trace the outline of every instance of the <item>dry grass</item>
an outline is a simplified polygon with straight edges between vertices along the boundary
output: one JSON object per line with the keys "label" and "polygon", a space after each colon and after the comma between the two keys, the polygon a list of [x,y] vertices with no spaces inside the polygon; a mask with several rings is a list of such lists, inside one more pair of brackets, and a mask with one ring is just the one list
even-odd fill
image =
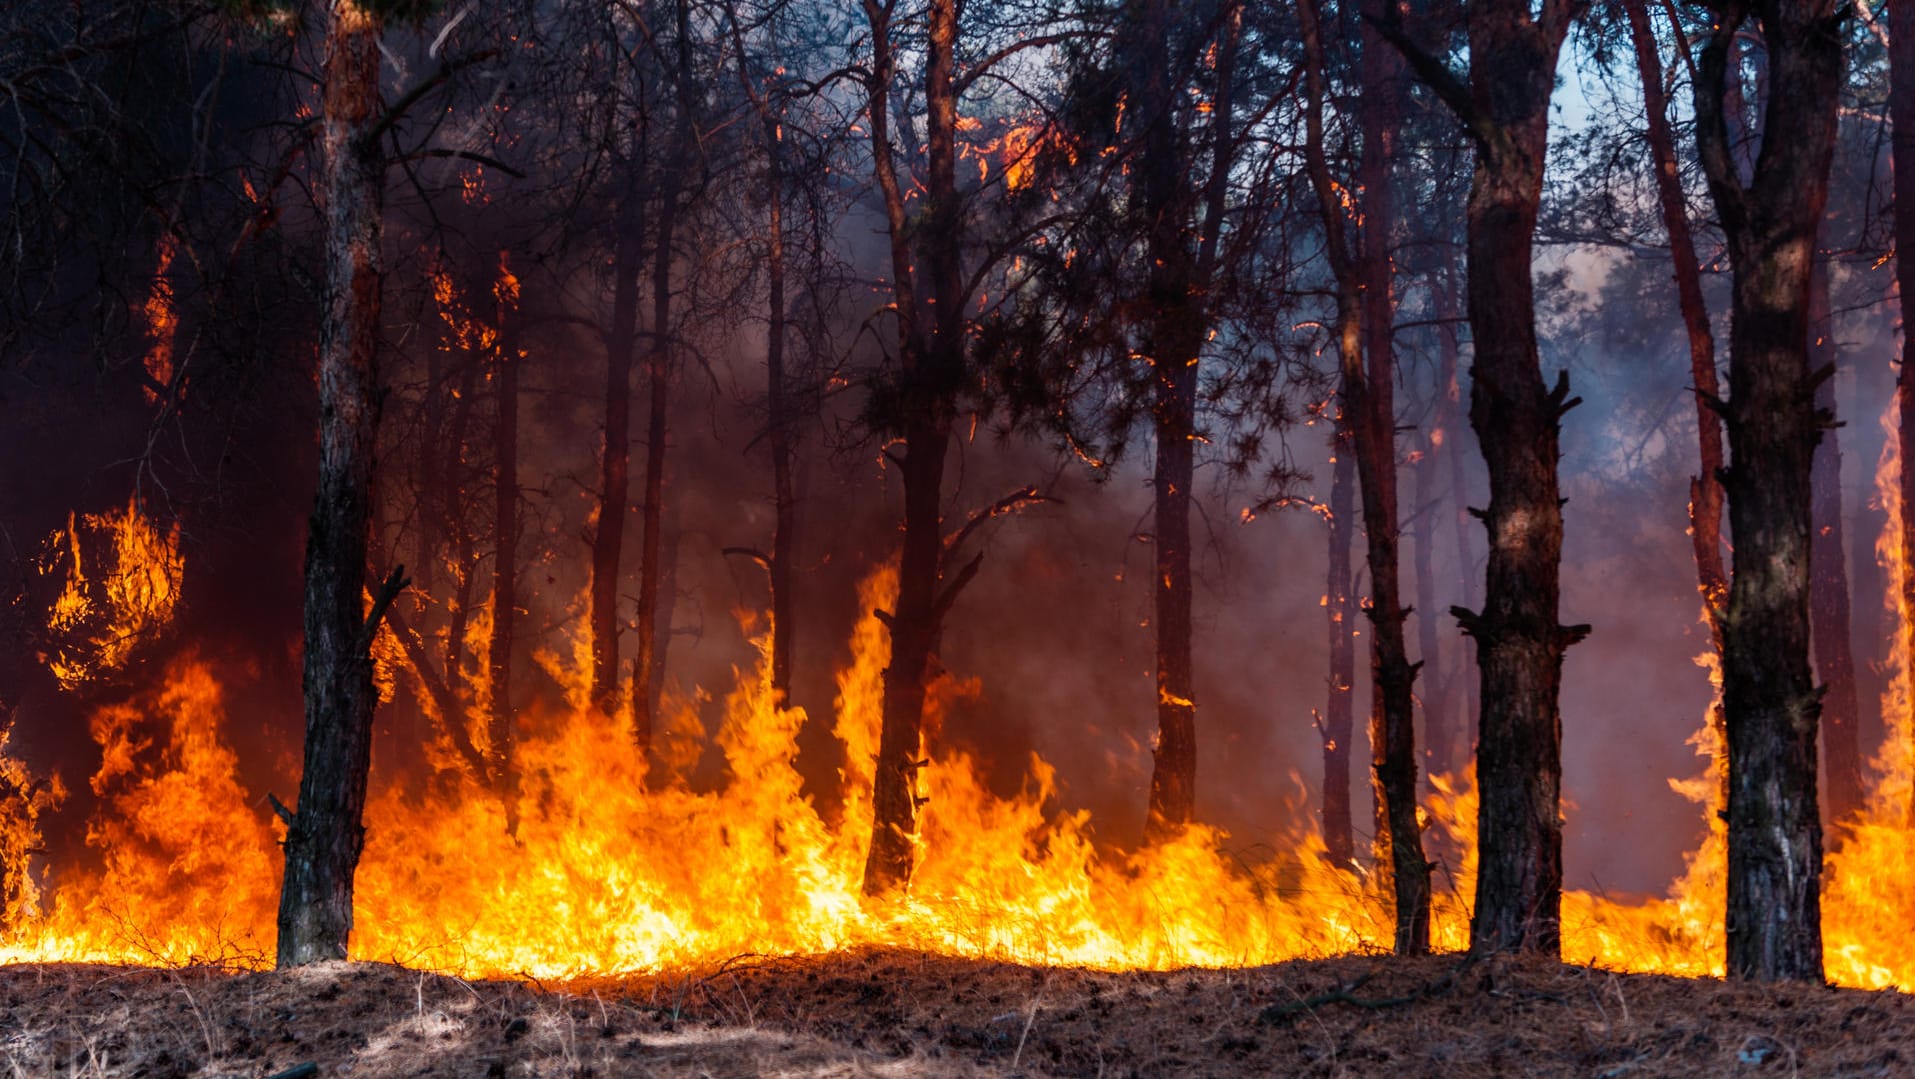
{"label": "dry grass", "polygon": [[714,969],[555,986],[471,982],[374,964],[329,964],[286,975],[87,967],[0,967],[0,1076],[269,1076],[310,1060],[323,1076],[687,1076],[1236,1075],[1887,1076],[1915,1074],[1915,997],[1814,987],[1769,988],[1613,973],[1532,961],[1348,957],[1243,970],[1116,974],[871,951],[812,958],[742,958]]}

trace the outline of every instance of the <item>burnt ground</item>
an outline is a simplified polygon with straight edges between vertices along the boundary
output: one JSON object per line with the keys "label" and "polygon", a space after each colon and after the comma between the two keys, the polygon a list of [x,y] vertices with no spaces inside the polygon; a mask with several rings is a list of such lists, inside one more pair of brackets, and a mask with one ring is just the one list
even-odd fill
{"label": "burnt ground", "polygon": [[317,1076],[791,1076],[1130,1075],[1891,1076],[1915,1074],[1915,996],[1800,986],[1772,988],[1602,971],[1535,961],[1347,957],[1248,969],[1119,974],[945,958],[905,952],[869,951],[814,958],[744,957],[698,972],[552,985],[467,981],[378,964],[329,964],[289,974],[71,966],[0,967],[0,1075],[268,1077],[311,1062]]}

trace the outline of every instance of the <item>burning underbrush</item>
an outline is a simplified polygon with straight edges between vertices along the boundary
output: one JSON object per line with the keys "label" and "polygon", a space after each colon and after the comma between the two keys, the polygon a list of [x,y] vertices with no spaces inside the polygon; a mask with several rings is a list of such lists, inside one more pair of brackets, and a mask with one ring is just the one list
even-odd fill
{"label": "burning underbrush", "polygon": [[[1051,766],[1033,756],[1024,790],[1009,798],[991,792],[974,760],[956,751],[930,752],[919,772],[919,862],[907,896],[873,901],[861,894],[887,637],[875,612],[893,605],[896,575],[881,571],[865,583],[850,664],[839,674],[835,734],[844,751],[842,808],[827,816],[806,793],[796,763],[803,712],[777,706],[765,658],[737,675],[713,739],[729,778],[711,790],[672,777],[671,760],[697,759],[699,723],[691,716],[648,758],[618,721],[578,704],[524,715],[512,751],[517,783],[506,789],[465,767],[454,733],[489,755],[484,702],[438,726],[430,777],[377,769],[356,893],[355,957],[468,978],[567,980],[704,969],[738,956],[829,956],[871,947],[968,960],[1108,971],[1230,969],[1382,951],[1391,937],[1387,883],[1358,867],[1333,865],[1317,832],[1301,828],[1279,851],[1248,859],[1219,831],[1195,826],[1178,840],[1131,852],[1097,844],[1088,813],[1063,809]],[[174,659],[152,689],[94,711],[90,728],[101,757],[89,783],[98,805],[87,830],[90,862],[38,854],[33,831],[59,787],[0,801],[10,915],[0,936],[0,963],[270,966],[283,832],[264,792],[244,783],[222,688],[210,663],[188,652]],[[1715,830],[1665,897],[1637,901],[1572,891],[1563,898],[1563,955],[1607,970],[1709,977],[1722,973],[1722,832]],[[1839,984],[1872,989],[1915,982],[1909,828],[1898,821],[1850,823],[1832,841],[1824,907],[1829,975]],[[1428,844],[1441,858],[1432,934],[1439,952],[1464,948],[1474,873],[1475,794],[1467,778],[1434,777],[1425,805]],[[385,646],[387,686],[409,676],[400,647]],[[1717,784],[1706,776],[1686,787],[1707,811]],[[932,704],[960,692],[947,682]],[[564,678],[569,664],[545,659]]]}

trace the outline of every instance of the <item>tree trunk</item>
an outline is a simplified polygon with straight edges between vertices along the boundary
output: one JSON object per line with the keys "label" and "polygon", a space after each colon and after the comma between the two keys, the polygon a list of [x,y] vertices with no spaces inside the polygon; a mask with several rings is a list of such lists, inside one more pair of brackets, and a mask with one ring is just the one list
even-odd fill
{"label": "tree trunk", "polygon": [[1365,134],[1358,167],[1363,223],[1355,275],[1361,301],[1363,430],[1357,440],[1372,591],[1373,732],[1376,780],[1388,823],[1388,845],[1397,909],[1396,953],[1415,956],[1429,951],[1429,866],[1424,855],[1416,803],[1417,763],[1414,728],[1414,683],[1419,665],[1408,660],[1400,580],[1400,513],[1397,494],[1394,335],[1395,303],[1390,241],[1396,218],[1393,168],[1406,88],[1403,62],[1374,29],[1383,0],[1371,0],[1371,16],[1362,23],[1360,126]]}
{"label": "tree trunk", "polygon": [[782,124],[775,114],[767,110],[762,117],[767,156],[768,298],[767,363],[768,440],[772,456],[775,520],[768,570],[772,613],[772,687],[781,704],[789,705],[796,622],[792,591],[792,565],[797,529],[796,499],[793,474],[793,437],[785,365],[787,327],[783,198],[784,172],[782,149]]}
{"label": "tree trunk", "polygon": [[[612,321],[607,333],[607,359],[604,405],[605,412],[599,512],[592,543],[591,609],[592,648],[591,699],[593,707],[606,716],[619,715],[618,612],[625,524],[629,498],[631,383],[638,329],[639,293],[644,232],[642,195],[636,182],[630,182],[620,199],[614,234]],[[640,165],[630,161],[625,167],[636,172]]]}
{"label": "tree trunk", "polygon": [[[1903,617],[1896,646],[1901,652],[1905,670],[1915,671],[1915,461],[1910,458],[1915,444],[1915,361],[1908,347],[1910,297],[1915,295],[1915,257],[1905,257],[1900,253],[1915,252],[1915,13],[1904,0],[1886,5],[1889,34],[1889,100],[1893,186],[1896,281],[1904,330],[1896,383],[1898,415],[1898,441],[1901,448],[1899,540],[1901,564],[1910,568],[1902,574],[1900,604]],[[1908,717],[1884,717],[1888,731],[1895,731]],[[1915,822],[1915,804],[1905,808],[1909,819]]]}
{"label": "tree trunk", "polygon": [[[1152,413],[1156,444],[1153,478],[1154,614],[1156,649],[1158,731],[1148,807],[1147,832],[1153,842],[1176,837],[1193,818],[1196,775],[1195,697],[1192,663],[1192,598],[1190,510],[1194,468],[1195,389],[1198,345],[1191,335],[1179,332],[1167,311],[1160,315],[1147,352],[1157,363]],[[1160,302],[1170,306],[1181,303],[1160,292]]]}
{"label": "tree trunk", "polygon": [[1532,248],[1547,149],[1548,115],[1560,47],[1581,5],[1575,0],[1545,0],[1535,17],[1527,0],[1478,0],[1467,6],[1469,77],[1466,85],[1442,61],[1417,47],[1387,10],[1381,24],[1463,123],[1477,147],[1466,218],[1469,316],[1475,348],[1470,414],[1490,475],[1490,502],[1484,517],[1490,539],[1483,609],[1452,609],[1477,645],[1481,699],[1477,750],[1479,866],[1471,928],[1472,950],[1559,953],[1562,867],[1560,799],[1561,778],[1559,697],[1563,654],[1588,628],[1558,624],[1562,519],[1557,472],[1560,416],[1570,405],[1566,372],[1548,390],[1541,375],[1534,320]]}
{"label": "tree trunk", "polygon": [[[1644,0],[1628,0],[1625,5],[1642,88],[1649,143],[1661,214],[1670,246],[1678,302],[1688,341],[1699,443],[1699,472],[1691,481],[1689,507],[1690,533],[1700,592],[1715,651],[1721,651],[1721,619],[1728,600],[1729,584],[1722,553],[1721,526],[1723,495],[1719,477],[1725,461],[1720,420],[1711,403],[1719,396],[1713,335],[1701,285],[1700,273],[1663,86],[1663,72],[1652,22]],[[1719,709],[1711,719],[1720,730]]]}
{"label": "tree trunk", "polygon": [[[874,60],[867,86],[874,169],[885,204],[892,259],[894,300],[900,325],[900,402],[904,447],[897,461],[904,493],[904,520],[897,605],[888,618],[891,651],[884,677],[880,742],[873,789],[874,825],[863,878],[864,893],[877,897],[906,886],[913,867],[926,671],[941,619],[955,593],[940,586],[943,543],[941,512],[943,471],[963,361],[961,248],[962,218],[957,196],[955,142],[957,120],[955,70],[957,15],[955,0],[931,0],[928,15],[924,85],[928,158],[923,207],[915,227],[907,223],[903,191],[897,179],[889,138],[889,84],[895,64],[887,6],[868,0],[864,5],[872,30]],[[922,263],[927,287],[920,307],[916,266]]]}
{"label": "tree trunk", "polygon": [[[448,484],[445,503],[447,526],[452,535],[452,557],[456,559],[455,592],[450,608],[442,668],[448,681],[455,689],[464,686],[465,641],[477,568],[479,561],[473,534],[466,517],[462,498],[458,498],[460,467],[463,457],[483,358],[468,355],[445,449],[449,477],[454,477]],[[460,725],[458,737],[465,738],[463,712],[455,710],[442,717],[447,726]],[[482,768],[477,778],[484,779]]]}
{"label": "tree trunk", "polygon": [[[1826,820],[1831,825],[1859,815],[1864,803],[1861,744],[1858,737],[1859,704],[1854,657],[1851,648],[1851,591],[1845,561],[1840,449],[1837,429],[1829,429],[1815,452],[1810,483],[1813,489],[1810,599],[1815,669],[1823,684],[1821,723],[1827,777]],[[1835,411],[1835,372],[1841,352],[1833,337],[1827,260],[1818,258],[1812,271],[1810,365],[1817,373],[1816,408],[1832,416]]]}
{"label": "tree trunk", "polygon": [[669,402],[671,374],[669,314],[671,211],[668,207],[660,221],[658,263],[654,273],[654,345],[648,352],[648,426],[646,440],[646,465],[641,515],[640,583],[635,620],[637,639],[631,695],[634,743],[642,750],[650,748],[653,738],[658,677],[658,634],[666,454],[669,443]]}
{"label": "tree trunk", "polygon": [[1760,13],[1771,87],[1788,88],[1767,97],[1758,165],[1747,187],[1732,157],[1724,110],[1729,46],[1746,15],[1723,15],[1703,52],[1696,84],[1697,144],[1728,245],[1733,271],[1730,377],[1726,417],[1732,463],[1725,480],[1734,543],[1730,597],[1724,625],[1724,707],[1729,753],[1727,923],[1727,969],[1731,978],[1823,980],[1819,904],[1822,837],[1817,806],[1816,730],[1820,705],[1809,667],[1809,605],[1813,453],[1825,418],[1817,413],[1809,364],[1809,277],[1832,161],[1843,60],[1837,13],[1819,0],[1772,0]]}
{"label": "tree trunk", "polygon": [[306,556],[304,687],[307,726],[300,791],[285,842],[285,870],[278,919],[277,965],[282,969],[346,956],[352,921],[352,882],[363,844],[362,822],[376,697],[370,648],[379,608],[369,618],[364,603],[371,477],[378,404],[376,355],[380,328],[382,161],[374,132],[379,116],[380,17],[351,0],[342,0],[332,9],[324,65],[321,190],[326,231],[326,301],[319,354],[320,470]]}
{"label": "tree trunk", "polygon": [[1454,739],[1454,706],[1451,696],[1453,684],[1445,673],[1435,575],[1435,551],[1437,526],[1439,446],[1427,439],[1414,468],[1417,512],[1420,518],[1415,534],[1413,567],[1418,636],[1418,670],[1427,671],[1421,695],[1424,729],[1421,752],[1429,775],[1447,775],[1451,768]]}
{"label": "tree trunk", "polygon": [[421,429],[416,462],[417,484],[416,505],[417,537],[414,550],[415,610],[421,610],[435,588],[445,514],[442,507],[447,499],[444,444],[446,421],[446,404],[444,351],[437,346],[426,349],[427,370],[421,410]]}
{"label": "tree trunk", "polygon": [[1347,240],[1345,210],[1327,162],[1321,107],[1326,96],[1325,63],[1316,0],[1308,0],[1298,8],[1306,58],[1306,162],[1320,207],[1326,238],[1326,252],[1337,286],[1337,343],[1341,372],[1341,410],[1351,426],[1361,492],[1371,590],[1372,662],[1371,739],[1377,811],[1377,851],[1392,880],[1396,913],[1395,947],[1398,954],[1422,954],[1428,951],[1429,910],[1428,875],[1417,818],[1413,707],[1414,667],[1408,662],[1400,597],[1393,391],[1393,309],[1388,244],[1394,213],[1390,155],[1400,111],[1396,104],[1401,70],[1379,40],[1365,48],[1361,68],[1365,139],[1359,160],[1363,231],[1359,250]]}
{"label": "tree trunk", "polygon": [[1166,0],[1142,0],[1136,13],[1136,82],[1131,92],[1141,133],[1141,153],[1132,167],[1146,232],[1148,275],[1146,305],[1149,321],[1141,351],[1151,365],[1151,421],[1155,444],[1153,474],[1153,589],[1158,728],[1145,834],[1153,842],[1179,835],[1193,816],[1196,772],[1195,711],[1191,641],[1192,588],[1189,519],[1194,468],[1195,398],[1203,319],[1194,302],[1192,256],[1185,237],[1186,157],[1177,127],[1171,66],[1172,25]]}
{"label": "tree trunk", "polygon": [[682,508],[669,482],[664,489],[659,560],[653,676],[649,704],[650,714],[657,715],[661,707],[662,695],[668,681],[670,652],[675,636],[675,615],[678,596],[678,577],[680,545],[682,538]]}
{"label": "tree trunk", "polygon": [[1324,769],[1323,826],[1327,852],[1333,864],[1345,870],[1355,866],[1351,800],[1350,751],[1353,733],[1355,654],[1353,633],[1354,611],[1351,560],[1351,532],[1354,522],[1355,457],[1348,424],[1339,416],[1333,447],[1333,475],[1330,504],[1329,541],[1329,577],[1325,597],[1328,619],[1330,670],[1328,697],[1321,731]]}
{"label": "tree trunk", "polygon": [[[518,779],[513,750],[515,735],[511,672],[517,610],[516,583],[518,532],[518,426],[520,370],[522,363],[507,325],[509,304],[516,301],[516,282],[512,283],[513,301],[500,297],[498,325],[499,341],[494,378],[497,396],[497,413],[494,435],[495,490],[492,630],[487,660],[491,693],[488,732],[491,778],[505,809],[508,835],[516,836],[518,819],[517,793]],[[500,289],[511,278],[502,263]]]}
{"label": "tree trunk", "polygon": [[666,456],[669,444],[669,403],[674,363],[671,316],[671,290],[675,235],[685,169],[689,167],[692,134],[689,65],[690,48],[687,0],[675,4],[678,57],[678,102],[671,149],[661,193],[652,276],[652,345],[647,360],[649,409],[642,528],[639,594],[635,616],[637,639],[632,695],[634,741],[642,749],[649,749],[653,739],[656,703],[661,684],[658,632],[662,567],[660,559],[663,540]]}
{"label": "tree trunk", "polygon": [[[1439,374],[1442,395],[1436,415],[1450,474],[1451,519],[1454,527],[1456,586],[1460,604],[1467,607],[1473,603],[1472,573],[1474,565],[1467,467],[1464,443],[1464,418],[1459,373],[1461,352],[1457,322],[1461,317],[1455,261],[1447,258],[1436,291],[1436,314],[1439,321]],[[1447,775],[1455,774],[1461,757],[1453,755],[1459,748],[1466,756],[1474,752],[1473,740],[1469,736],[1476,726],[1480,700],[1472,646],[1466,638],[1458,642],[1457,657],[1449,675],[1452,699],[1460,698],[1461,713],[1458,734],[1463,744],[1446,746],[1442,764],[1432,762],[1432,769]],[[1435,621],[1436,611],[1430,609],[1431,620]]]}

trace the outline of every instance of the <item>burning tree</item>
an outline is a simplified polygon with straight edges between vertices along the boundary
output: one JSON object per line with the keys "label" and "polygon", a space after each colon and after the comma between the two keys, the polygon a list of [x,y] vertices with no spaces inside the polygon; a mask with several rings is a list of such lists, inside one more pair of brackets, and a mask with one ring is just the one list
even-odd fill
{"label": "burning tree", "polygon": [[[861,71],[873,180],[884,214],[891,302],[887,311],[896,324],[896,368],[877,380],[870,412],[879,430],[893,439],[882,451],[899,472],[904,504],[897,602],[883,617],[892,643],[883,689],[883,716],[873,790],[874,825],[863,883],[867,895],[888,894],[908,882],[913,865],[922,731],[930,664],[945,616],[981,565],[982,555],[957,565],[953,560],[976,524],[1039,498],[1034,488],[1009,496],[953,531],[944,526],[944,486],[947,457],[963,394],[975,384],[970,356],[977,291],[1005,251],[995,249],[967,273],[966,255],[975,240],[967,206],[973,196],[959,185],[957,163],[966,125],[958,107],[966,92],[1012,57],[1055,42],[1056,37],[1026,33],[963,65],[959,63],[960,13],[955,0],[931,0],[922,11],[926,59],[923,71],[923,171],[901,174],[898,141],[917,146],[913,123],[894,136],[892,126],[906,12],[891,0],[863,0],[870,37],[870,62]],[[911,198],[921,199],[921,209],[907,208]]]}
{"label": "burning tree", "polygon": [[381,12],[348,0],[335,7],[326,37],[322,190],[326,217],[327,289],[320,348],[321,438],[320,486],[310,524],[306,576],[305,682],[307,726],[305,757],[297,806],[287,817],[285,873],[279,917],[278,963],[282,968],[345,956],[352,923],[352,880],[363,844],[363,819],[375,697],[370,648],[384,610],[407,582],[397,569],[382,586],[369,611],[364,599],[378,378],[376,359],[380,326],[384,160],[378,141]]}

